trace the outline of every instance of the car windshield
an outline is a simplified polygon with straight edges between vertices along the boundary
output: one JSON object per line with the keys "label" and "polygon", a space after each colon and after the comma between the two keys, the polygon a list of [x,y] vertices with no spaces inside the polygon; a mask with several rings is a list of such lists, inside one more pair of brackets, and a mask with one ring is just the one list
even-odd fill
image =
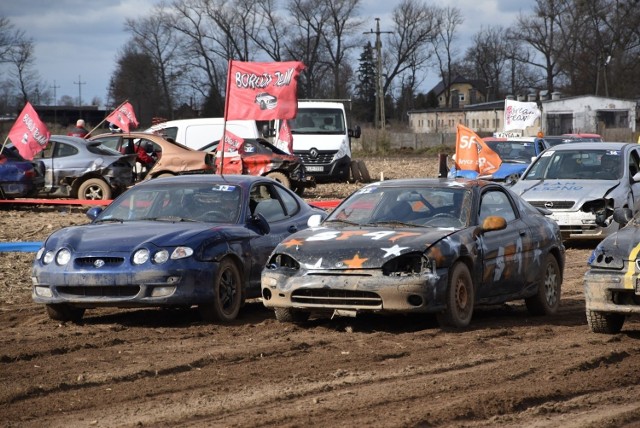
{"label": "car windshield", "polygon": [[471,210],[471,192],[461,187],[383,187],[375,185],[370,185],[356,192],[337,208],[332,213],[325,222],[343,222],[347,224],[368,225],[388,225],[393,224],[415,226],[424,226],[460,228],[466,227],[470,224]]}
{"label": "car windshield", "polygon": [[486,144],[495,152],[498,154],[503,162],[516,163],[531,163],[531,159],[536,156],[534,145],[534,142],[522,141],[490,141],[485,140]]}
{"label": "car windshield", "polygon": [[137,221],[144,220],[167,221],[197,221],[228,224],[237,223],[241,210],[241,187],[230,184],[219,184],[187,183],[183,182],[178,185],[170,184],[133,187],[114,201],[96,218],[95,222],[108,221]]}
{"label": "car windshield", "polygon": [[575,150],[551,150],[544,153],[531,167],[521,180],[565,179],[619,180],[622,176],[623,171],[622,164],[622,152],[618,150],[590,149],[577,149]]}

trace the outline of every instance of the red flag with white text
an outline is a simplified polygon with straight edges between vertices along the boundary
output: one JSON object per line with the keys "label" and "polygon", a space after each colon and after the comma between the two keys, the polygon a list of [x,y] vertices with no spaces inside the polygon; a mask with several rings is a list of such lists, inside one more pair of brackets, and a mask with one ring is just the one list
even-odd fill
{"label": "red flag with white text", "polygon": [[32,160],[36,154],[45,148],[49,140],[50,134],[47,127],[41,120],[31,104],[28,101],[9,132],[8,137],[14,145],[22,157],[28,160]]}
{"label": "red flag with white text", "polygon": [[236,135],[227,129],[225,129],[225,133],[219,143],[216,152],[216,165],[217,169],[220,173],[235,174],[242,174],[242,163],[241,154],[243,150],[244,139]]}
{"label": "red flag with white text", "polygon": [[457,129],[455,161],[456,169],[477,171],[480,175],[491,174],[498,170],[502,162],[501,157],[490,148],[486,144],[483,139],[470,129],[458,123]]}
{"label": "red flag with white text", "polygon": [[289,154],[293,154],[293,137],[287,119],[280,121],[280,126],[277,139],[276,138],[275,145],[276,147],[288,153]]}
{"label": "red flag with white text", "polygon": [[298,61],[278,62],[265,63],[261,62],[243,62],[230,60],[228,73],[225,106],[225,120],[258,120],[291,119],[297,115],[297,79],[299,74],[305,67],[303,63]]}
{"label": "red flag with white text", "polygon": [[117,126],[125,132],[129,132],[132,124],[134,129],[139,125],[132,106],[130,103],[126,102],[120,106],[109,115],[105,120]]}

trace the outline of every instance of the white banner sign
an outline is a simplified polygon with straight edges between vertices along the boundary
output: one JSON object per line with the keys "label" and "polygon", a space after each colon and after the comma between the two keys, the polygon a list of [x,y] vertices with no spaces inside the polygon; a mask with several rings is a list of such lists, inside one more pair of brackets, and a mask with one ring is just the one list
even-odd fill
{"label": "white banner sign", "polygon": [[541,113],[535,102],[522,102],[511,100],[505,100],[504,121],[504,131],[523,129],[533,125],[536,119],[540,117]]}

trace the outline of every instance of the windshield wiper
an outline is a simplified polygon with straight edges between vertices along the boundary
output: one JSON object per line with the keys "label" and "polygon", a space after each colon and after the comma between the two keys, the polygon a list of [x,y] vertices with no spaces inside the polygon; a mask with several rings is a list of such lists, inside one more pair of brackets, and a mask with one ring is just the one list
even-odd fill
{"label": "windshield wiper", "polygon": [[332,219],[324,221],[328,223],[331,222],[341,222],[349,225],[360,226],[362,225],[359,223],[344,219]]}
{"label": "windshield wiper", "polygon": [[380,221],[375,221],[368,224],[375,225],[391,225],[402,226],[419,227],[423,227],[421,226],[413,223],[409,223],[396,220],[378,220]]}
{"label": "windshield wiper", "polygon": [[94,221],[94,223],[111,222],[115,222],[124,223],[125,220],[120,218],[105,218],[103,219],[98,219]]}

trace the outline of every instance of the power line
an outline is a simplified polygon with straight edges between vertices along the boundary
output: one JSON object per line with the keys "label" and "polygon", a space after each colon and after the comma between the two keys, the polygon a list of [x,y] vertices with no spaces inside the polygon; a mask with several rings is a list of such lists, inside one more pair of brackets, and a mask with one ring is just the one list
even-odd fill
{"label": "power line", "polygon": [[78,82],[75,82],[73,83],[78,85],[79,93],[78,104],[81,108],[82,105],[81,90],[81,85],[83,85],[87,83],[81,81],[81,77],[79,74],[79,77]]}

